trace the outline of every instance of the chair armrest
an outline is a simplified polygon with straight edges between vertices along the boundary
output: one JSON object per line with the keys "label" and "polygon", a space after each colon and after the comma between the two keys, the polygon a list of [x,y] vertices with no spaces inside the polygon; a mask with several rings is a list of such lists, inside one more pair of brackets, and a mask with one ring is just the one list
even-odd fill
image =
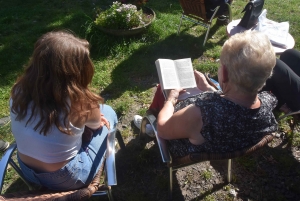
{"label": "chair armrest", "polygon": [[0,192],[1,194],[4,180],[7,167],[7,166],[9,163],[11,159],[11,157],[13,153],[17,147],[17,144],[16,143],[12,143],[8,148],[2,157],[0,161]]}
{"label": "chair armrest", "polygon": [[30,191],[35,190],[35,187],[30,183],[26,180],[22,172],[22,171],[18,165],[12,158],[12,156],[16,150],[17,149],[17,145],[14,141],[8,148],[1,159],[0,164],[0,180],[1,184],[0,188],[0,192],[2,192],[3,183],[5,178],[5,175],[8,163],[11,167],[12,167],[23,181],[27,186]]}
{"label": "chair armrest", "polygon": [[114,130],[109,132],[107,136],[107,142],[106,159],[105,166],[106,170],[107,180],[107,184],[108,186],[117,185],[116,169],[115,160],[115,136],[117,131],[115,128]]}
{"label": "chair armrest", "polygon": [[171,158],[170,153],[168,149],[166,140],[162,138],[158,135],[157,128],[157,121],[155,116],[151,114],[149,115],[147,115],[144,117],[143,118],[141,126],[141,133],[145,133],[146,124],[149,122],[152,127],[154,131],[159,148],[163,163],[169,163],[171,162]]}

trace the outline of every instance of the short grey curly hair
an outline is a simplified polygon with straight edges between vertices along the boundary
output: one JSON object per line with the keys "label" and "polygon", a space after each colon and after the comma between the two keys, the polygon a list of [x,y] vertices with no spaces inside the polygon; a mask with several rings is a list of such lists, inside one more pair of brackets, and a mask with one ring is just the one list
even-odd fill
{"label": "short grey curly hair", "polygon": [[222,65],[226,66],[228,73],[229,80],[240,90],[249,93],[253,94],[258,92],[264,85],[267,79],[272,75],[272,71],[274,67],[276,62],[276,58],[274,50],[267,36],[261,32],[255,31],[245,31],[245,32],[236,34],[230,37],[224,44],[221,53],[220,61]]}

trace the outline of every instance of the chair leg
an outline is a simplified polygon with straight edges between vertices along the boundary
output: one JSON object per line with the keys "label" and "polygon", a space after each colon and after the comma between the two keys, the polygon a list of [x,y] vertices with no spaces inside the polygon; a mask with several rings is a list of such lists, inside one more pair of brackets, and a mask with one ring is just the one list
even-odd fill
{"label": "chair leg", "polygon": [[119,129],[117,129],[116,133],[116,137],[118,142],[121,149],[125,149],[126,147],[122,137],[121,133]]}
{"label": "chair leg", "polygon": [[214,18],[216,14],[220,7],[221,6],[217,6],[214,11],[214,12],[209,21],[209,23],[207,29],[207,30],[203,44],[203,48],[204,47],[208,37],[209,32],[211,27],[212,21]]}
{"label": "chair leg", "polygon": [[183,14],[182,14],[180,22],[177,33],[178,35],[179,33],[182,22]]}
{"label": "chair leg", "polygon": [[205,37],[203,44],[203,48],[204,47],[207,40],[210,29],[211,25],[209,25],[209,27],[207,29]]}
{"label": "chair leg", "polygon": [[104,168],[103,175],[104,179],[104,183],[108,188],[109,189],[104,192],[106,193],[101,194],[99,195],[104,195],[106,194],[108,196],[108,200],[110,201],[114,201],[112,193],[112,189],[111,189],[112,187],[108,185],[108,180],[107,176],[108,176],[106,171]]}
{"label": "chair leg", "polygon": [[231,181],[231,171],[232,163],[232,159],[228,159],[228,170],[227,179],[230,184]]}
{"label": "chair leg", "polygon": [[169,181],[170,179],[169,184],[169,200],[172,200],[173,184],[173,168],[171,167],[169,167]]}
{"label": "chair leg", "polygon": [[109,189],[108,188],[107,193],[109,201],[114,201],[112,194],[112,191],[110,186]]}

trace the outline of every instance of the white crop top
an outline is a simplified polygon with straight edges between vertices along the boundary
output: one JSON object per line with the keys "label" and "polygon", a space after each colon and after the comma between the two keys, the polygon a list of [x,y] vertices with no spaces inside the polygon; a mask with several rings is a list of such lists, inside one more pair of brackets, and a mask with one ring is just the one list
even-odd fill
{"label": "white crop top", "polygon": [[[24,119],[20,121],[16,121],[16,117],[17,115],[10,111],[11,122],[11,126],[12,132],[16,140],[18,149],[21,153],[46,163],[56,163],[68,160],[74,157],[78,152],[81,147],[82,141],[82,134],[85,128],[77,128],[70,124],[70,129],[73,135],[68,135],[61,132],[56,126],[52,126],[46,136],[39,134],[38,130],[36,131],[33,129],[39,120],[38,116],[32,118],[32,120],[26,125],[26,123],[31,114],[31,109],[28,108],[27,115]],[[12,99],[10,99],[10,109],[12,105]]]}

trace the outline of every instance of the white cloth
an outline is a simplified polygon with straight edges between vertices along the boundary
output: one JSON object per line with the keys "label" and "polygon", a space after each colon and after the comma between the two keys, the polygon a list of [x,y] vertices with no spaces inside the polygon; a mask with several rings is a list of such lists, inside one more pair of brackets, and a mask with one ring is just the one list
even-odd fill
{"label": "white cloth", "polygon": [[[78,152],[81,147],[82,141],[82,134],[85,128],[77,128],[70,124],[70,129],[73,135],[68,135],[61,132],[56,126],[52,126],[50,132],[45,136],[37,131],[33,130],[38,121],[39,117],[33,117],[31,121],[26,125],[26,123],[31,114],[31,109],[29,108],[27,112],[27,116],[21,121],[16,121],[16,117],[17,115],[10,111],[11,125],[12,132],[16,140],[18,149],[21,153],[46,163],[56,163],[68,160],[74,157]],[[12,104],[12,99],[10,99],[10,109]]]}
{"label": "white cloth", "polygon": [[289,30],[289,22],[282,22],[280,23],[267,19],[266,14],[267,16],[267,11],[268,10],[264,9],[258,19],[259,19],[258,25],[256,29],[261,32],[265,33],[269,38],[270,42],[274,45],[280,46],[284,48],[287,48],[287,42]]}

